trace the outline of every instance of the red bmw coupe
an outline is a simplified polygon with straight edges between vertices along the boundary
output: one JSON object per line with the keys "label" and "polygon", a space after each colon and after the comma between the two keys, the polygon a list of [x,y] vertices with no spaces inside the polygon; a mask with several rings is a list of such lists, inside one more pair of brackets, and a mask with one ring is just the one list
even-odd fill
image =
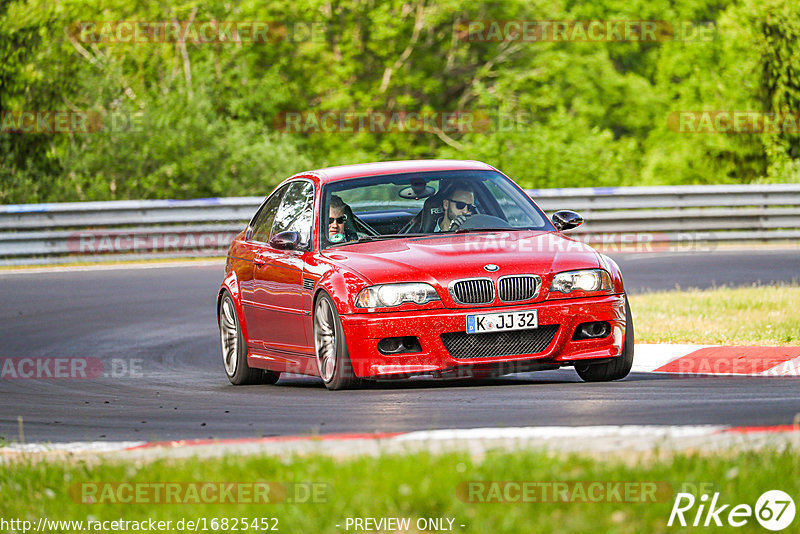
{"label": "red bmw coupe", "polygon": [[228,251],[225,276],[217,300],[223,364],[231,384],[275,383],[283,371],[318,376],[330,390],[352,388],[369,379],[395,379],[418,375],[441,377],[486,376],[573,366],[584,381],[607,381],[625,378],[632,367],[634,343],[633,324],[619,268],[614,261],[562,232],[583,223],[579,214],[559,210],[550,220],[525,192],[501,172],[480,161],[393,161],[389,162],[342,166],[300,173],[282,182],[265,200],[245,229],[235,237]]}

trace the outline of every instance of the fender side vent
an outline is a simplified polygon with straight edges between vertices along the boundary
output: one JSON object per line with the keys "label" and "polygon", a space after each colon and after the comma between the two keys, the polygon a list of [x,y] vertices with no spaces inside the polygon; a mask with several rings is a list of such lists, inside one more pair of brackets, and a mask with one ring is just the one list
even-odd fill
{"label": "fender side vent", "polygon": [[313,290],[315,284],[315,280],[310,278],[303,278],[303,288],[310,291]]}

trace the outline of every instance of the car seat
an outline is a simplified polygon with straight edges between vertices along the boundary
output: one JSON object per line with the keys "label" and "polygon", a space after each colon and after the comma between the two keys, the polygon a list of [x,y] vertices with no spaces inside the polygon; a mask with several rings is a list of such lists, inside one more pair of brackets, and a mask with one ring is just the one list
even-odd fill
{"label": "car seat", "polygon": [[345,238],[346,241],[352,241],[358,239],[358,235],[355,216],[350,206],[345,204],[344,214],[348,217],[344,224],[344,228]]}
{"label": "car seat", "polygon": [[421,210],[407,225],[402,233],[429,233],[433,232],[437,222],[443,215],[443,204],[444,194],[440,191],[426,199]]}

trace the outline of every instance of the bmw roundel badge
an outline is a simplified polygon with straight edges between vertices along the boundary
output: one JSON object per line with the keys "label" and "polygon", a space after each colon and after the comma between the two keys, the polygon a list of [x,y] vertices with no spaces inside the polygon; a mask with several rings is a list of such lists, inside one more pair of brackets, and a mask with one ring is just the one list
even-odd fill
{"label": "bmw roundel badge", "polygon": [[489,272],[495,272],[499,270],[499,266],[494,264],[488,264],[484,266],[484,269]]}

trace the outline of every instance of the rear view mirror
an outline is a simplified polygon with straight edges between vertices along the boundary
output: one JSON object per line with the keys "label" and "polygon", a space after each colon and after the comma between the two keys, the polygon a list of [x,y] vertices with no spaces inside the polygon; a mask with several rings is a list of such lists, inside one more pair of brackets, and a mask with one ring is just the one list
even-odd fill
{"label": "rear view mirror", "polygon": [[421,179],[415,179],[411,181],[409,186],[402,189],[397,194],[404,199],[413,199],[417,200],[430,197],[436,192],[433,187],[427,185],[425,181]]}

